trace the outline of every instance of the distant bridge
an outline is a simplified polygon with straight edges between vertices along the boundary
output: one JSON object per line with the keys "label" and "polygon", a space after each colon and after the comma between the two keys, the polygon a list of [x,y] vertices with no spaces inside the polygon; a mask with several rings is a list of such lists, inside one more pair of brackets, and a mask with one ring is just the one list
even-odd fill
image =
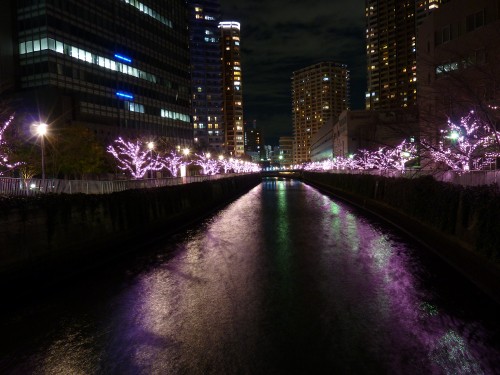
{"label": "distant bridge", "polygon": [[302,176],[302,170],[276,170],[274,171],[261,171],[261,175],[263,178],[268,177],[289,178],[301,178]]}

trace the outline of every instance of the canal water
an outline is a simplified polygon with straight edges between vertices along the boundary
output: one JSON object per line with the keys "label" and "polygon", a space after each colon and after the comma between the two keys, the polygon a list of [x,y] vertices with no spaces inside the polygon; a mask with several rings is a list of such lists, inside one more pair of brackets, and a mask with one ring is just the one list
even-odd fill
{"label": "canal water", "polygon": [[193,229],[143,249],[89,274],[26,297],[14,304],[2,304],[0,374],[451,374],[500,374],[500,308],[435,256],[392,228],[298,181],[269,179]]}

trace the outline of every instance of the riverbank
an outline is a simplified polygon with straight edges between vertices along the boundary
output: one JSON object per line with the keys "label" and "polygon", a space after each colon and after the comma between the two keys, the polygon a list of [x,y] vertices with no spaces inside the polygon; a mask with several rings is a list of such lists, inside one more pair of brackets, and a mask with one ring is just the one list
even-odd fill
{"label": "riverbank", "polygon": [[500,304],[500,195],[498,189],[492,186],[464,187],[436,181],[430,177],[412,179],[394,178],[366,175],[350,175],[304,172],[303,177],[304,182],[330,193],[385,220],[405,232],[437,254],[467,277],[492,298]]}
{"label": "riverbank", "polygon": [[4,288],[10,288],[21,284],[32,285],[40,283],[49,284],[65,278],[86,268],[106,262],[123,253],[129,252],[142,243],[167,236],[183,228],[242,195],[261,182],[260,175],[254,174],[168,187],[123,191],[106,195],[65,194],[43,195],[35,197],[0,197],[0,279]]}

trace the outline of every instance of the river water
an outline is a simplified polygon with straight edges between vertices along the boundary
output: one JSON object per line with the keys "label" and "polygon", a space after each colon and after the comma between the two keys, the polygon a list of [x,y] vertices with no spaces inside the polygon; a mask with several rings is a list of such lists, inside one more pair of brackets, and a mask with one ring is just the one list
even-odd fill
{"label": "river water", "polygon": [[451,374],[500,374],[500,308],[438,258],[390,227],[298,181],[269,179],[193,229],[156,243],[89,274],[43,291],[16,304],[2,307],[0,374]]}

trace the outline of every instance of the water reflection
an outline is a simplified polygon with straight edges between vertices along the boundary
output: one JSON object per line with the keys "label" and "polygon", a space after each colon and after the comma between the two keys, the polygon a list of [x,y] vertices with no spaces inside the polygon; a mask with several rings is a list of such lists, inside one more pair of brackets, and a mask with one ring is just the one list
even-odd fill
{"label": "water reflection", "polygon": [[5,317],[2,329],[9,344],[0,363],[0,373],[82,374],[355,374],[493,374],[500,366],[498,307],[488,302],[457,275],[434,258],[421,256],[423,250],[401,238],[391,229],[365,218],[355,210],[297,181],[268,179],[202,225],[161,245],[161,249],[141,255],[129,262],[115,265],[112,275],[105,274],[74,288],[70,294],[59,293],[39,306],[29,306],[21,317]]}

